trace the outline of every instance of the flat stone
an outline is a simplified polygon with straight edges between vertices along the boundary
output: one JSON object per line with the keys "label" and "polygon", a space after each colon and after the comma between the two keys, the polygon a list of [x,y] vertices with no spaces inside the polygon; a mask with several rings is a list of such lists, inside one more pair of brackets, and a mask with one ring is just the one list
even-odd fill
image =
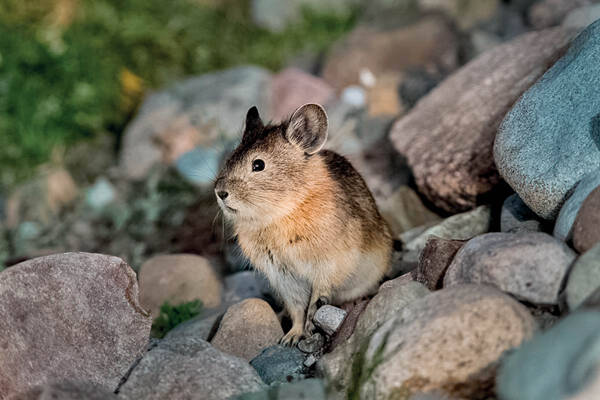
{"label": "flat stone", "polygon": [[296,347],[287,347],[280,345],[274,345],[263,350],[258,356],[253,359],[250,363],[256,370],[264,382],[269,385],[275,382],[284,383],[305,378],[305,369],[304,365],[305,355]]}
{"label": "flat stone", "polygon": [[278,342],[284,334],[278,319],[272,308],[265,300],[251,298],[242,301],[229,307],[222,319],[218,329],[211,343],[215,348],[250,361],[264,349]]}
{"label": "flat stone", "polygon": [[[521,96],[504,119],[496,136],[494,148],[494,157],[498,170],[504,179],[536,214],[547,219],[555,218],[568,195],[584,176],[600,167],[600,118],[597,113],[600,108],[600,92],[594,89],[600,85],[600,21],[589,26],[574,39],[566,53],[532,86]],[[555,38],[553,45],[564,43],[561,39]]]}
{"label": "flat stone", "polygon": [[570,241],[572,238],[572,228],[581,206],[590,193],[595,189],[600,186],[600,168],[584,176],[575,187],[573,191],[563,204],[561,208],[555,223],[553,234],[557,239],[564,241]]}
{"label": "flat stone", "polygon": [[600,244],[598,244],[580,256],[574,264],[569,274],[566,289],[566,299],[569,309],[573,310],[580,306],[592,293],[600,287]]}
{"label": "flat stone", "polygon": [[160,307],[166,302],[175,305],[196,300],[201,300],[204,308],[215,308],[221,304],[222,284],[211,263],[204,257],[188,254],[177,254],[173,255],[162,255],[153,257],[145,262],[139,269],[140,300],[144,307],[150,310],[155,319],[160,313]]}
{"label": "flat stone", "polygon": [[329,305],[324,305],[317,310],[313,318],[313,322],[327,334],[332,335],[338,330],[347,314],[347,312],[339,308]]}
{"label": "flat stone", "polygon": [[444,287],[465,283],[488,284],[496,287],[521,299],[537,304],[557,304],[562,283],[576,254],[567,246],[546,233],[532,232],[522,232],[520,233],[490,233],[479,236],[469,241],[459,250],[447,271],[444,280]]}
{"label": "flat stone", "polygon": [[570,34],[561,28],[551,30],[528,33],[494,48],[471,61],[446,79],[419,101],[413,109],[393,125],[389,136],[396,150],[406,158],[414,173],[415,181],[420,193],[438,207],[452,213],[468,210],[483,202],[484,197],[492,195],[500,180],[492,155],[495,135],[502,119],[522,93],[541,76],[569,42]]}
{"label": "flat stone", "polygon": [[19,264],[0,272],[0,349],[0,399],[6,399],[11,395],[29,390],[37,386],[66,379],[91,382],[113,391],[133,362],[145,352],[150,332],[151,318],[138,302],[138,289],[135,273],[124,261],[116,257],[85,253],[64,253],[33,259]]}
{"label": "flat stone", "polygon": [[600,313],[595,311],[583,311],[568,315],[546,332],[538,335],[507,356],[503,362],[497,378],[497,390],[499,398],[515,400],[591,400],[597,397],[600,386],[600,377],[598,373],[600,362],[599,354],[596,350],[600,344]]}
{"label": "flat stone", "polygon": [[420,256],[419,262],[415,274],[415,280],[423,284],[431,291],[441,289],[443,285],[443,279],[449,266],[452,262],[456,254],[465,243],[464,241],[443,239],[435,237],[431,237],[427,242]]}
{"label": "flat stone", "polygon": [[416,251],[421,252],[425,247],[428,240],[433,237],[452,240],[467,240],[475,236],[488,232],[490,228],[491,218],[491,209],[487,206],[481,206],[471,211],[454,215],[445,219],[440,223],[429,228],[406,244],[406,249],[410,251]]}
{"label": "flat stone", "polygon": [[263,389],[265,386],[256,372],[245,360],[225,353],[216,349],[207,342],[197,337],[187,337],[180,336],[162,340],[160,344],[147,353],[133,370],[125,383],[121,386],[119,395],[120,399],[136,400],[140,399],[155,400],[161,399],[184,400],[219,400]]}
{"label": "flat stone", "polygon": [[573,225],[573,244],[576,250],[581,253],[585,252],[595,246],[600,240],[600,186],[591,192],[586,198],[582,204],[577,214],[577,216]]}
{"label": "flat stone", "polygon": [[179,324],[169,331],[165,337],[166,338],[173,338],[176,336],[194,336],[207,341],[211,340],[218,328],[220,322],[227,308],[222,306],[216,309],[203,310],[200,314],[193,318]]}
{"label": "flat stone", "polygon": [[407,305],[379,328],[371,338],[364,354],[362,369],[369,368],[369,377],[356,388],[362,398],[385,399],[402,394],[406,396],[413,393],[436,391],[461,398],[487,398],[492,395],[496,368],[504,352],[518,346],[534,334],[535,322],[526,308],[509,296],[489,286],[479,285],[459,285],[432,293]]}

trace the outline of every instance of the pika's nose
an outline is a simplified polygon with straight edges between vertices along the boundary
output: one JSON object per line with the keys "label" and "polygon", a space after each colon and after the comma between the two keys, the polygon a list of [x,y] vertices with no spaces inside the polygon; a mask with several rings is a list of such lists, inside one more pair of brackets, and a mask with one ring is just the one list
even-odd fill
{"label": "pika's nose", "polygon": [[228,197],[228,193],[229,192],[225,191],[222,190],[217,192],[218,197],[222,199],[223,200]]}

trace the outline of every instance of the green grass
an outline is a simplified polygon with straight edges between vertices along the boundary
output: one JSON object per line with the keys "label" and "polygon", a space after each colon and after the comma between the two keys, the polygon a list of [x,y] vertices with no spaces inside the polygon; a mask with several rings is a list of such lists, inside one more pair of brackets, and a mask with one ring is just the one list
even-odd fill
{"label": "green grass", "polygon": [[[259,28],[250,21],[248,0],[229,0],[218,2],[219,6],[203,5],[200,0],[171,0],[167,3],[161,0],[42,0],[35,2],[20,0],[3,0],[0,6],[0,186],[10,186],[30,176],[35,166],[50,160],[54,148],[64,148],[79,140],[108,132],[119,135],[139,103],[143,89],[159,87],[182,77],[244,64],[257,64],[275,70],[283,66],[288,59],[300,51],[321,52],[354,25],[354,13],[343,16],[322,15],[306,11],[301,21],[282,32],[275,34]],[[71,5],[72,17],[57,23],[56,11],[57,4]]]}
{"label": "green grass", "polygon": [[202,304],[200,300],[193,300],[195,301],[188,302],[173,306],[166,302],[161,306],[159,317],[153,321],[151,333],[155,337],[162,338],[172,329],[179,324],[188,320],[200,314],[202,310]]}

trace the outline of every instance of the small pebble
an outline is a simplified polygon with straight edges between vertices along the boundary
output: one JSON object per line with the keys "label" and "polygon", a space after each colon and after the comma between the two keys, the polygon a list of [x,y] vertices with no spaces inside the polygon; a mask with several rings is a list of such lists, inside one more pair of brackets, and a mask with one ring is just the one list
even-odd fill
{"label": "small pebble", "polygon": [[298,343],[298,347],[302,352],[307,353],[313,353],[319,351],[323,347],[324,343],[324,337],[318,332],[309,337],[302,340]]}
{"label": "small pebble", "polygon": [[318,360],[315,356],[311,354],[306,359],[303,364],[305,367],[309,368],[315,364]]}
{"label": "small pebble", "polygon": [[315,325],[322,329],[325,333],[329,335],[333,335],[339,328],[343,321],[346,316],[347,312],[339,308],[329,305],[325,305],[317,310],[314,316],[313,321]]}

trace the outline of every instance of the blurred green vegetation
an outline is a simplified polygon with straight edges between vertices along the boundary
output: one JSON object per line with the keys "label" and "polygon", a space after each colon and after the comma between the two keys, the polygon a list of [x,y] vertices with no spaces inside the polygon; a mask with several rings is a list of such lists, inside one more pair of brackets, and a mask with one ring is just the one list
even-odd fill
{"label": "blurred green vegetation", "polygon": [[293,55],[302,51],[320,52],[354,25],[354,12],[347,15],[325,15],[305,10],[301,21],[276,34],[257,27],[250,18],[248,0],[90,0],[0,0],[0,188],[11,186],[31,175],[36,166],[49,160],[55,148],[66,148],[74,142],[100,134],[119,134],[139,103],[145,89],[158,87],[181,77],[248,63],[278,69]]}
{"label": "blurred green vegetation", "polygon": [[151,332],[152,336],[158,338],[162,338],[172,329],[179,324],[199,315],[202,310],[202,303],[199,299],[194,301],[188,302],[173,306],[167,302],[163,303],[160,309],[160,315],[153,322]]}

